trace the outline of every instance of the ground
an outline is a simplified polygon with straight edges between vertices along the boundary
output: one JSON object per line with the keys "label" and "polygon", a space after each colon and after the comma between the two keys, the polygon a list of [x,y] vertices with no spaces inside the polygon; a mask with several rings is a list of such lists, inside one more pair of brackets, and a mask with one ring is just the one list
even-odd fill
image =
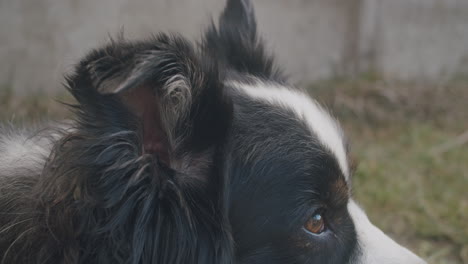
{"label": "ground", "polygon": [[361,76],[351,80],[331,80],[315,83],[309,87],[310,92],[327,106],[340,120],[351,143],[351,153],[357,165],[353,179],[353,193],[357,200],[362,204],[372,221],[383,230],[398,241],[410,248],[429,262],[435,264],[455,264],[468,263],[468,81],[464,78],[454,78],[435,84],[430,82],[422,83],[394,82],[383,81],[377,76]]}
{"label": "ground", "polygon": [[[336,79],[317,82],[308,86],[310,92],[330,109],[341,122],[351,144],[351,153],[356,163],[356,169],[353,178],[353,195],[366,210],[373,222],[391,236],[433,264],[457,264],[468,263],[468,141],[467,137],[468,125],[468,80],[461,78],[454,78],[438,83],[409,83],[384,81],[373,74],[350,79]],[[15,123],[28,123],[46,119],[61,119],[68,115],[64,106],[56,101],[70,101],[67,96],[52,96],[41,93],[36,93],[17,97],[6,87],[0,87],[0,121],[7,121]]]}

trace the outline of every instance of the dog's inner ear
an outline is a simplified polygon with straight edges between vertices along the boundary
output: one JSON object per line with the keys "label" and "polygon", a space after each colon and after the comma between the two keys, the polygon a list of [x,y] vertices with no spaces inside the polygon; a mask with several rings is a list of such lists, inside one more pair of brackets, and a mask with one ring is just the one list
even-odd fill
{"label": "dog's inner ear", "polygon": [[159,158],[162,161],[168,165],[170,165],[170,156],[171,148],[169,145],[168,135],[163,126],[161,111],[158,98],[151,86],[146,84],[124,92],[119,95],[124,103],[133,114],[137,117],[140,122],[141,130],[143,152],[146,154],[156,154]]}
{"label": "dog's inner ear", "polygon": [[211,148],[222,140],[227,131],[231,117],[231,103],[224,94],[217,62],[210,57],[198,52],[189,42],[178,36],[159,35],[153,39],[134,43],[128,43],[124,41],[116,41],[107,46],[92,52],[79,64],[76,75],[70,79],[70,90],[86,113],[102,125],[122,129],[134,130],[138,133],[141,153],[156,155],[162,161],[168,165],[175,165],[175,161],[188,153],[200,153]]}

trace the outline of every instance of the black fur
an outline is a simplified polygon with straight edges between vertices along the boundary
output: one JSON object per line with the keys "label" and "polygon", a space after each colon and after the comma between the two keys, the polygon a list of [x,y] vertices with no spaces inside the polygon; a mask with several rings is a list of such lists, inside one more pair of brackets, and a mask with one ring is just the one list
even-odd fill
{"label": "black fur", "polygon": [[[301,121],[294,119],[288,111],[254,101],[227,84],[229,80],[255,77],[273,82],[286,82],[284,75],[275,65],[258,36],[252,7],[248,0],[229,0],[217,27],[212,25],[197,48],[182,37],[162,34],[144,41],[134,42],[118,39],[104,47],[93,51],[78,64],[74,73],[67,78],[68,88],[78,103],[71,107],[75,115],[74,126],[49,140],[53,146],[41,169],[0,173],[0,263],[226,263],[349,263],[357,244],[354,227],[346,210],[347,191],[336,192],[335,183],[344,180],[336,161]],[[301,227],[314,210],[325,205],[329,207],[330,225],[334,232],[319,238],[305,232]]]}
{"label": "black fur", "polygon": [[[222,148],[221,142],[227,130],[230,117],[230,104],[223,98],[222,87],[216,67],[208,61],[201,62],[194,50],[183,38],[161,35],[144,42],[130,43],[120,40],[93,52],[78,65],[76,73],[68,78],[69,89],[79,104],[73,107],[76,117],[74,131],[64,133],[63,138],[56,142],[52,153],[43,171],[33,179],[30,175],[13,179],[20,183],[24,181],[32,185],[25,190],[12,188],[3,191],[14,192],[2,194],[2,228],[13,223],[12,229],[5,231],[0,241],[1,254],[3,263],[222,263],[231,258],[231,241],[222,201],[222,180],[213,161]],[[159,161],[156,155],[143,152],[140,123],[118,96],[108,94],[145,83],[163,89],[167,79],[177,74],[188,78],[192,91],[188,110],[179,109],[173,113],[178,116],[173,128],[168,129],[177,145],[171,146],[172,159],[176,160],[183,155],[192,155],[211,161],[207,165],[201,178],[178,171]],[[178,95],[160,95],[158,103],[174,110],[177,106]],[[16,203],[13,208],[4,202],[7,197],[9,203]],[[155,94],[162,94],[166,91],[154,90]],[[178,111],[187,111],[186,115],[179,115]],[[134,73],[139,64],[145,64]],[[197,169],[189,167],[186,171]]]}
{"label": "black fur", "polygon": [[206,33],[202,42],[202,47],[224,66],[223,68],[228,69],[231,74],[240,73],[242,75],[236,75],[236,78],[245,78],[245,75],[250,75],[269,80],[273,80],[279,82],[285,82],[286,78],[281,69],[275,65],[273,57],[268,54],[264,45],[257,34],[256,21],[254,16],[253,7],[249,0],[228,0],[227,5],[219,20],[219,30],[213,24]]}
{"label": "black fur", "polygon": [[[293,114],[281,109],[274,108],[262,102],[254,102],[249,98],[238,94],[234,98],[236,108],[228,150],[229,156],[226,160],[230,182],[230,218],[233,237],[236,244],[236,255],[240,263],[269,263],[273,264],[288,263],[349,263],[356,248],[356,235],[346,207],[349,198],[346,194],[336,190],[333,185],[343,178],[336,161],[309,131],[306,125],[295,119]],[[318,237],[303,232],[301,226],[313,212],[324,205],[328,208],[328,225],[333,229],[333,233],[326,233]]]}

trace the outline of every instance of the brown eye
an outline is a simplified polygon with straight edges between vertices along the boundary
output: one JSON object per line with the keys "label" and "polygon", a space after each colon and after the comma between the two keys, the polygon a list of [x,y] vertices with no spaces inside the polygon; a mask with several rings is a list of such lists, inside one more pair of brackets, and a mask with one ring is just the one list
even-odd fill
{"label": "brown eye", "polygon": [[306,230],[314,234],[318,234],[322,233],[325,229],[325,225],[322,213],[324,212],[320,210],[318,210],[309,219],[305,224],[304,227]]}

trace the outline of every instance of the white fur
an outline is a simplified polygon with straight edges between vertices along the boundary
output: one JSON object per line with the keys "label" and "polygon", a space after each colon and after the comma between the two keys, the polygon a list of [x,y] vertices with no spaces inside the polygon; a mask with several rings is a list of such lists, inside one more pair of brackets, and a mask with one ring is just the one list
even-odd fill
{"label": "white fur", "polygon": [[349,170],[342,136],[342,132],[339,126],[336,122],[316,101],[312,100],[309,96],[302,92],[284,87],[277,84],[258,81],[255,85],[246,84],[237,82],[230,82],[231,85],[243,91],[251,97],[292,110],[296,114],[298,118],[307,122],[311,131],[315,133],[322,145],[334,154],[345,177],[349,178]]}
{"label": "white fur", "polygon": [[[14,176],[19,174],[17,173],[28,173],[32,172],[37,173],[41,172],[46,161],[49,156],[54,143],[61,135],[57,132],[51,132],[45,135],[45,131],[43,134],[34,136],[31,133],[24,130],[9,130],[4,128],[0,130],[0,176]],[[65,129],[69,126],[65,124],[58,124],[57,128]]]}
{"label": "white fur", "polygon": [[364,264],[373,264],[377,263],[382,264],[424,264],[425,262],[407,249],[399,245],[371,223],[364,212],[355,202],[351,200],[348,205],[348,210],[354,223],[357,234],[359,247],[360,247],[361,254],[357,258],[357,263]]}

